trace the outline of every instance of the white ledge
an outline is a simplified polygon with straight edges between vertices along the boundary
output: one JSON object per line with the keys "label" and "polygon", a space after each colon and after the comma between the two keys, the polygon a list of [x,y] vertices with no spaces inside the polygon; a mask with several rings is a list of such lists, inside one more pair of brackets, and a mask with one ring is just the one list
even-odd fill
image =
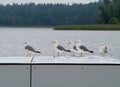
{"label": "white ledge", "polygon": [[120,59],[110,58],[106,57],[94,56],[78,57],[67,57],[63,56],[59,57],[47,56],[38,56],[40,57],[35,57],[32,63],[55,63],[55,64],[59,63],[63,63],[70,64],[68,63],[73,64],[71,63],[76,64],[120,64]]}
{"label": "white ledge", "polygon": [[19,63],[24,64],[26,63],[31,64],[29,63],[36,64],[45,64],[43,63],[47,64],[46,63],[50,64],[54,64],[52,63],[57,64],[61,63],[66,64],[120,64],[120,59],[110,58],[106,57],[94,56],[78,57],[72,57],[68,56],[70,57],[62,56],[58,57],[48,56],[35,56],[32,61],[32,57],[0,57],[0,63],[3,63],[1,64],[6,63]]}

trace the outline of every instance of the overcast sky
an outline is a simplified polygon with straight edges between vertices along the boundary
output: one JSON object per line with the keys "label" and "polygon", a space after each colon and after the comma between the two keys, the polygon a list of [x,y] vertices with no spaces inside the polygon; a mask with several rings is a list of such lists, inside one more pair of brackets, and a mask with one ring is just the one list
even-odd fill
{"label": "overcast sky", "polygon": [[26,3],[33,2],[37,4],[40,3],[86,3],[98,1],[99,0],[0,0],[0,3],[5,4],[11,3],[9,4],[16,3]]}

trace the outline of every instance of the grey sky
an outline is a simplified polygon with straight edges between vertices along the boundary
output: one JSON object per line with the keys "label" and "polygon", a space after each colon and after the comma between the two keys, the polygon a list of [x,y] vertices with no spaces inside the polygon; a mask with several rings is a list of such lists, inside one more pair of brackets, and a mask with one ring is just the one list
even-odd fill
{"label": "grey sky", "polygon": [[26,3],[33,2],[37,4],[40,3],[86,3],[98,1],[99,0],[0,0],[0,3],[5,4],[11,3],[9,4],[16,3]]}

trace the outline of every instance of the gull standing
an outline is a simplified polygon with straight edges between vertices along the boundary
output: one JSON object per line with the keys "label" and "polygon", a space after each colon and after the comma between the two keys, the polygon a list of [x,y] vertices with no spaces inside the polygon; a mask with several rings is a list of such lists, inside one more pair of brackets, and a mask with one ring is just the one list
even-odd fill
{"label": "gull standing", "polygon": [[105,43],[101,43],[100,48],[99,46],[99,51],[103,57],[104,56],[107,54],[107,47],[103,44]]}
{"label": "gull standing", "polygon": [[82,45],[80,40],[77,40],[76,43],[76,47],[80,53],[81,55],[82,56],[83,56],[83,52],[95,53],[94,52],[94,51],[89,50],[86,46]]}
{"label": "gull standing", "polygon": [[32,52],[37,53],[42,53],[39,51],[37,51],[33,48],[35,47],[32,47],[28,41],[27,41],[23,43],[25,46],[25,50],[27,50],[27,56],[30,56],[31,57]]}
{"label": "gull standing", "polygon": [[58,44],[56,40],[55,40],[51,43],[54,45],[54,49],[57,53],[59,57],[60,55],[60,53],[65,52],[71,52],[71,51],[64,48],[63,46],[59,45]]}
{"label": "gull standing", "polygon": [[73,41],[69,41],[71,42],[68,42],[68,46],[73,56],[75,56],[75,53],[78,53],[78,51],[76,47],[76,46]]}

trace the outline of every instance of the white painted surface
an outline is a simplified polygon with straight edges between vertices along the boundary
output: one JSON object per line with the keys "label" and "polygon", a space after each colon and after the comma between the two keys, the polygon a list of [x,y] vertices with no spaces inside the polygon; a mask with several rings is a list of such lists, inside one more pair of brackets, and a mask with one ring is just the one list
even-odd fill
{"label": "white painted surface", "polygon": [[0,63],[30,63],[32,58],[28,57],[0,57]]}
{"label": "white painted surface", "polygon": [[0,87],[30,87],[30,66],[28,65],[0,65]]}
{"label": "white painted surface", "polygon": [[[106,57],[94,56],[78,57],[72,57],[68,56],[70,57],[64,56],[57,57],[49,56],[35,56],[32,62],[33,64],[38,63],[55,63],[55,64],[59,63],[63,63],[70,64],[68,63],[72,64],[70,63],[81,64],[85,64],[83,63],[88,64],[120,64],[120,59],[110,58]],[[0,57],[0,63],[22,63],[20,64],[24,63],[22,64],[27,63],[29,63],[27,64],[31,63],[32,57]]]}
{"label": "white painted surface", "polygon": [[[29,64],[31,61],[32,58],[29,57],[0,57],[0,87],[30,87],[30,76],[32,76],[32,79],[31,79],[32,82],[32,87],[120,87],[120,65],[115,65],[115,64],[120,64],[120,59],[109,58],[99,57],[99,56],[88,56],[88,57],[56,57],[55,58],[51,56],[35,56],[32,63],[33,63],[33,65],[24,65],[24,63],[28,63]],[[65,64],[86,64],[86,65],[64,65],[64,62]],[[13,65],[12,64],[7,65],[7,64],[5,65],[5,63],[18,63],[18,65],[17,64]],[[87,64],[100,64],[100,65],[87,65]],[[34,65],[34,64],[46,64],[46,65]],[[59,65],[59,63],[63,63],[63,65]],[[30,70],[30,66],[32,67],[32,70]],[[19,63],[23,63],[23,65],[20,64],[19,66]],[[58,64],[58,65],[52,65],[52,64]],[[47,65],[48,64],[50,63],[51,65]],[[106,64],[106,65],[102,65],[102,64]],[[109,64],[113,64],[113,65],[109,65]],[[30,73],[33,75],[30,75]]]}
{"label": "white painted surface", "polygon": [[59,57],[45,56],[37,56],[39,57],[35,57],[32,63],[57,63],[55,64],[59,63],[63,63],[70,64],[68,63],[82,64],[120,64],[120,59],[109,58],[105,57],[95,56],[79,57],[62,57],[64,56]]}

